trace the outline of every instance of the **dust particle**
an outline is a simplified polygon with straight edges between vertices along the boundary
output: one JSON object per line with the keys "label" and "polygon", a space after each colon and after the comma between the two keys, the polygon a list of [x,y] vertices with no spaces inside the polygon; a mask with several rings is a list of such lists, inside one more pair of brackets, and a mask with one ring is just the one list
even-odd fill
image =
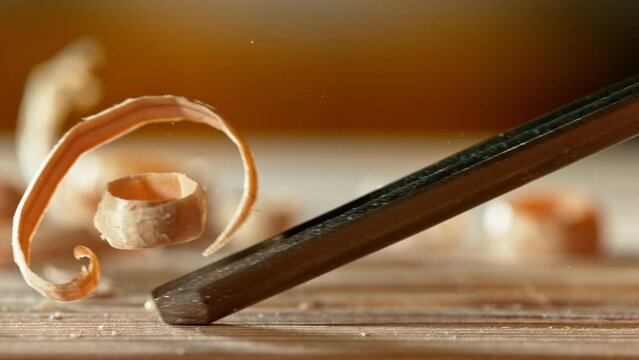
{"label": "dust particle", "polygon": [[145,301],[144,305],[144,309],[148,312],[157,312],[158,310],[156,305],[153,299],[149,299]]}
{"label": "dust particle", "polygon": [[62,315],[60,311],[56,311],[56,312],[50,315],[49,318],[49,319],[54,320],[58,320],[62,319]]}

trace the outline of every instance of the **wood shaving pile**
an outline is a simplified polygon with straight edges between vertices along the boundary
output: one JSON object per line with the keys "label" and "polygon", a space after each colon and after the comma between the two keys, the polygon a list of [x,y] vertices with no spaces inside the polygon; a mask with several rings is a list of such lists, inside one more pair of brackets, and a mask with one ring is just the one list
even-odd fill
{"label": "wood shaving pile", "polygon": [[570,256],[594,256],[600,254],[603,246],[601,206],[590,193],[573,188],[539,188],[534,190],[519,190],[509,196],[494,200],[487,205],[483,218],[484,231],[487,235],[486,243],[490,245],[491,257],[501,261],[520,261],[528,258]]}

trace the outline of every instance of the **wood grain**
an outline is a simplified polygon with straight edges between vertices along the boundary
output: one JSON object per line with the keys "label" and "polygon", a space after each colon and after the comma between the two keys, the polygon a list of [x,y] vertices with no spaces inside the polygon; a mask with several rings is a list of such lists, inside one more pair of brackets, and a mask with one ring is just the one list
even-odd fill
{"label": "wood grain", "polygon": [[167,326],[142,306],[153,286],[185,270],[195,257],[190,253],[170,251],[154,255],[156,264],[178,258],[183,260],[169,271],[158,266],[127,266],[131,258],[110,260],[119,270],[109,275],[117,290],[113,297],[43,307],[41,297],[25,286],[18,273],[10,269],[0,272],[3,293],[0,297],[0,353],[7,359],[41,358],[160,359],[177,357],[189,359],[220,358],[292,358],[347,357],[367,359],[436,357],[443,358],[573,358],[631,357],[639,351],[639,265],[601,260],[549,262],[514,265],[503,265],[452,259],[418,263],[365,260],[355,263],[259,304],[210,326]]}

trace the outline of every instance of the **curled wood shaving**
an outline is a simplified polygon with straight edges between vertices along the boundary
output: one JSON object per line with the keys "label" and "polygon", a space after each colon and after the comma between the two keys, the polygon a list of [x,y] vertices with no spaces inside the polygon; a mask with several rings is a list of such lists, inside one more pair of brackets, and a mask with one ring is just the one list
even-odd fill
{"label": "curled wood shaving", "polygon": [[199,238],[204,231],[207,212],[207,203],[204,191],[198,183],[183,174],[175,173],[146,173],[122,178],[109,183],[96,213],[94,221],[95,226],[110,245],[118,249],[134,250],[186,242]]}
{"label": "curled wood shaving", "polygon": [[[112,278],[105,276],[101,276],[99,283],[95,289],[90,295],[91,298],[109,298],[115,296],[117,292],[113,282]],[[48,264],[43,267],[42,272],[46,278],[54,282],[63,282],[75,276],[74,272],[54,266],[55,265]],[[54,300],[46,299],[50,302]]]}
{"label": "curled wood shaving", "polygon": [[16,141],[19,168],[25,182],[30,181],[36,173],[40,165],[58,139],[61,129],[69,114],[75,110],[87,109],[98,102],[101,92],[101,82],[94,73],[95,68],[99,65],[103,57],[102,51],[95,41],[88,39],[80,39],[71,43],[49,60],[36,66],[30,73],[26,85],[19,114]]}
{"label": "curled wood shaving", "polygon": [[[35,66],[28,76],[18,117],[16,137],[16,152],[20,172],[25,184],[35,176],[42,162],[58,140],[65,122],[73,111],[84,111],[95,105],[100,100],[102,83],[94,72],[103,60],[103,51],[96,41],[88,38],[83,38],[72,42],[48,60]],[[73,173],[58,191],[56,196],[62,201],[54,201],[51,213],[52,220],[59,225],[75,227],[90,225],[96,203],[91,178],[100,173],[93,171],[81,171],[82,177]],[[57,204],[64,203],[63,207]]]}
{"label": "curled wood shaving", "polygon": [[63,177],[82,154],[125,135],[146,124],[165,122],[190,121],[208,125],[225,133],[236,145],[242,158],[245,174],[244,189],[240,203],[233,217],[219,236],[204,252],[203,256],[208,256],[224,246],[232,236],[246,220],[255,201],[257,193],[257,176],[253,158],[247,145],[236,131],[204,104],[173,96],[151,96],[128,100],[88,118],[76,125],[67,132],[49,154],[26,190],[15,213],[12,235],[12,243],[14,259],[27,283],[45,296],[60,300],[75,300],[86,296],[95,288],[100,276],[100,267],[97,256],[88,248],[78,245],[74,250],[75,259],[89,259],[88,269],[85,265],[73,280],[59,284],[46,281],[30,269],[30,242],[42,218],[52,196]]}
{"label": "curled wood shaving", "polygon": [[544,256],[579,256],[598,255],[602,250],[600,206],[590,193],[577,188],[551,188],[521,189],[508,196],[497,199],[488,203],[483,214],[482,224],[486,240],[485,244],[491,244],[486,249],[493,259],[509,261]]}

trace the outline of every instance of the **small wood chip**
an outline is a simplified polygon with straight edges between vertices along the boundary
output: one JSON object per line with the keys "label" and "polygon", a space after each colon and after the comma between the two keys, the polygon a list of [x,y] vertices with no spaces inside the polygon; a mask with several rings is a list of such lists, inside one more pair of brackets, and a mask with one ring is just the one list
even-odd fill
{"label": "small wood chip", "polygon": [[315,301],[303,301],[298,303],[297,308],[300,310],[305,310],[316,309],[320,307],[320,303]]}

